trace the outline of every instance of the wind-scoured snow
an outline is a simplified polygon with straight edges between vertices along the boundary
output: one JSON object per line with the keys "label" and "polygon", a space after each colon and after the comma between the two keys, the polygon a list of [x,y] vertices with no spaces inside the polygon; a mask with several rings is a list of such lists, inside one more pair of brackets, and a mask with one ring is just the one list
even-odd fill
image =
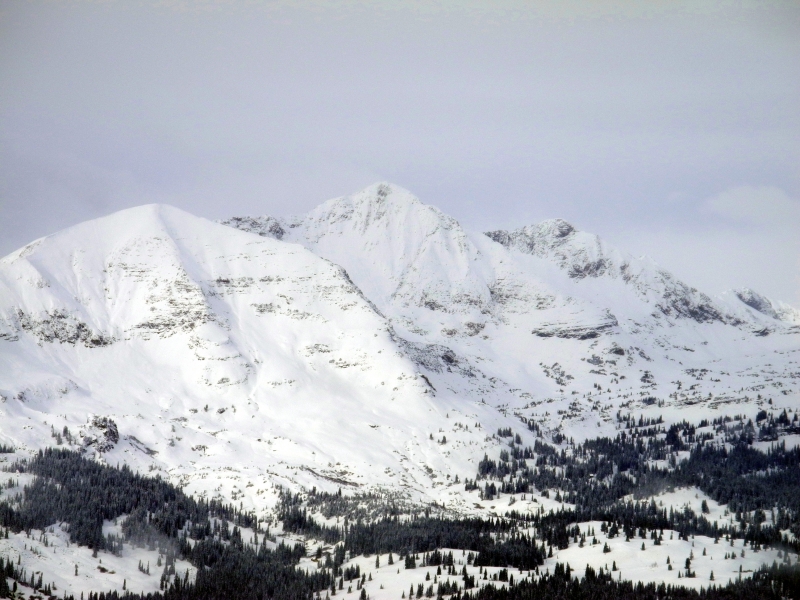
{"label": "wind-scoured snow", "polygon": [[[9,336],[0,344],[3,441],[24,450],[54,444],[53,433],[68,428],[75,441],[112,464],[121,461],[163,473],[196,494],[246,500],[252,507],[267,506],[274,498],[274,483],[314,484],[329,487],[380,484],[420,491],[430,487],[429,467],[470,472],[471,451],[446,460],[445,454],[465,443],[454,437],[446,449],[428,438],[444,424],[452,402],[436,403],[430,385],[398,345],[388,322],[352,283],[342,268],[296,245],[251,235],[163,206],[144,206],[78,226],[49,237],[3,259],[1,319]],[[114,424],[116,441],[98,443],[97,419],[108,419]]]}
{"label": "wind-scoured snow", "polygon": [[[456,220],[394,185],[379,183],[350,196],[327,201],[305,215],[286,218],[237,216],[217,224],[168,206],[146,205],[87,222],[33,242],[0,260],[0,442],[17,450],[0,458],[4,466],[43,447],[59,445],[82,450],[109,464],[126,463],[141,471],[164,476],[198,497],[225,499],[265,516],[276,503],[277,486],[363,492],[378,488],[413,502],[431,502],[462,514],[503,512],[454,481],[474,476],[478,459],[499,453],[498,428],[512,428],[528,446],[535,437],[521,419],[534,421],[545,434],[560,432],[577,440],[616,434],[618,410],[672,421],[710,419],[733,412],[754,416],[769,401],[772,409],[797,408],[800,397],[800,312],[744,288],[715,299],[684,283],[649,259],[633,257],[561,220],[485,234],[465,230]],[[666,569],[662,548],[652,574],[634,570],[623,546],[613,547],[626,574],[647,582]],[[392,593],[410,584],[407,577],[385,582]],[[731,576],[720,562],[719,580]]]}
{"label": "wind-scoured snow", "polygon": [[[755,310],[737,295],[713,298],[680,280],[648,258],[637,258],[612,247],[595,235],[579,231],[560,218],[510,231],[496,231],[485,234],[468,232],[456,221],[395,185],[380,183],[352,195],[327,201],[307,214],[281,219],[270,217],[233,218],[224,223],[258,234],[296,242],[341,266],[387,318],[397,336],[419,347],[447,348],[457,377],[447,385],[462,397],[479,398],[566,429],[582,438],[606,431],[608,413],[621,407],[647,409],[642,400],[658,398],[668,407],[695,406],[698,413],[732,403],[748,403],[752,391],[796,398],[798,331],[788,306],[783,313]],[[561,405],[531,411],[544,401]]]}
{"label": "wind-scoured snow", "polygon": [[[448,475],[471,476],[475,460],[496,443],[486,437],[501,426],[522,429],[518,416],[537,420],[546,430],[559,428],[578,439],[614,432],[612,416],[619,408],[672,415],[688,405],[702,419],[733,403],[757,410],[757,395],[791,406],[797,398],[799,338],[793,323],[766,310],[774,304],[742,294],[715,300],[681,282],[648,259],[635,259],[558,219],[512,232],[470,233],[452,218],[396,186],[378,183],[354,195],[327,201],[306,215],[288,218],[234,218],[219,225],[170,207],[150,205],[124,211],[42,238],[2,259],[0,270],[0,409],[3,415],[2,441],[27,451],[54,443],[53,433],[68,428],[74,440],[104,458],[162,472],[195,493],[238,499],[264,509],[274,501],[273,484],[367,487],[381,485],[436,499]],[[109,442],[97,430],[98,418],[113,421],[117,439]]]}

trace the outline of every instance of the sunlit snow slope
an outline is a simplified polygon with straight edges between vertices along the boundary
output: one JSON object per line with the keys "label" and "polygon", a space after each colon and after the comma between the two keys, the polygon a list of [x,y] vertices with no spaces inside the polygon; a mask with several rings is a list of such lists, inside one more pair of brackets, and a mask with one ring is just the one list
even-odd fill
{"label": "sunlit snow slope", "polygon": [[[449,407],[456,418],[458,398],[436,398],[431,384],[399,347],[387,321],[351,282],[343,269],[296,245],[238,231],[165,206],[149,205],[85,223],[40,240],[3,259],[0,280],[2,339],[0,345],[1,440],[27,450],[56,443],[51,432],[61,433],[66,425],[80,444],[112,464],[125,461],[188,484],[188,491],[263,505],[272,499],[271,482],[328,486],[386,484],[427,494],[437,476],[430,470],[472,473],[470,461],[482,448],[462,452],[456,435],[446,447],[429,438],[446,422]],[[485,421],[492,410],[463,403],[475,420]]]}
{"label": "sunlit snow slope", "polygon": [[166,206],[146,205],[84,223],[30,244],[0,261],[0,441],[27,452],[58,443],[80,447],[112,465],[123,461],[186,485],[188,493],[225,498],[262,511],[275,502],[276,486],[361,490],[383,485],[412,499],[435,500],[465,511],[475,505],[454,478],[474,477],[477,459],[499,451],[496,429],[509,426],[531,445],[534,438],[520,418],[536,421],[546,434],[559,430],[578,439],[615,433],[617,410],[674,420],[716,417],[723,411],[750,414],[771,398],[775,407],[798,405],[800,320],[796,311],[743,288],[716,300],[686,285],[648,259],[636,259],[557,219],[514,231],[473,232],[395,185],[377,184],[354,195],[327,201],[306,215],[291,218],[243,217],[217,224]]}
{"label": "sunlit snow slope", "polygon": [[450,353],[450,370],[463,373],[460,395],[483,399],[581,438],[613,431],[612,416],[618,409],[663,411],[667,419],[689,405],[699,420],[734,404],[756,402],[758,394],[776,396],[789,405],[798,398],[800,322],[795,311],[748,290],[738,290],[715,300],[674,277],[649,259],[630,256],[558,219],[512,231],[466,232],[454,219],[423,203],[405,190],[389,184],[377,184],[353,195],[328,201],[306,215],[282,219],[267,217],[229,219],[226,224],[268,237],[301,243],[313,252],[343,266],[353,280],[387,317],[398,336],[415,344],[441,348]]}

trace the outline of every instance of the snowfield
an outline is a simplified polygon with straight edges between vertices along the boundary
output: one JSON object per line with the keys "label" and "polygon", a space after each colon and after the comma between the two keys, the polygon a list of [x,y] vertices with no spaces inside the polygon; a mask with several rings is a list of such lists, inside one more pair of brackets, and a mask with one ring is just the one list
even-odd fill
{"label": "snowfield", "polygon": [[[677,540],[677,532],[665,531],[665,541],[659,546],[653,546],[651,541],[647,541],[645,551],[641,550],[642,539],[633,539],[628,542],[618,538],[611,540],[600,534],[600,522],[591,522],[582,525],[584,531],[591,527],[597,531],[599,544],[580,547],[575,543],[565,550],[558,551],[539,568],[539,572],[497,567],[477,567],[467,564],[467,553],[459,549],[442,549],[442,552],[453,552],[458,575],[437,574],[437,567],[421,567],[406,570],[394,555],[395,564],[388,566],[388,554],[379,555],[380,567],[375,567],[376,556],[360,556],[346,562],[345,567],[359,566],[361,572],[371,579],[363,585],[372,600],[397,600],[412,587],[415,591],[421,583],[425,589],[439,581],[453,581],[463,587],[462,568],[467,565],[467,575],[474,575],[478,587],[490,584],[503,588],[509,584],[496,578],[503,569],[517,582],[527,579],[535,579],[541,574],[553,571],[557,562],[570,565],[574,577],[583,577],[587,565],[612,572],[615,578],[645,583],[664,583],[697,589],[723,585],[740,577],[746,578],[763,565],[783,561],[776,550],[762,550],[754,553],[742,548],[741,541],[733,547],[722,540],[716,545],[712,539],[699,536],[689,541]],[[298,568],[313,571],[316,567],[315,560],[303,559]],[[694,577],[685,578],[685,560],[690,557]],[[356,592],[356,581],[345,582],[344,593],[351,587]],[[605,553],[602,548],[607,542],[611,552]],[[671,571],[666,562],[668,558],[673,566]],[[797,563],[797,554],[789,559]],[[736,556],[729,559],[724,558],[726,554]],[[487,578],[482,577],[485,570]]]}
{"label": "snowfield", "polygon": [[[158,552],[126,545],[120,557],[108,552],[99,552],[94,557],[91,549],[70,544],[67,524],[55,524],[45,530],[31,530],[30,535],[25,532],[10,535],[8,539],[0,539],[0,556],[10,558],[27,571],[29,581],[31,574],[38,578],[41,574],[44,584],[51,584],[54,595],[61,596],[65,593],[77,597],[83,593],[115,590],[121,593],[125,590],[132,592],[146,593],[159,591],[161,578],[164,571],[165,557],[159,557]],[[188,575],[188,581],[194,581],[196,570],[190,563],[177,559],[174,565],[176,575],[169,576],[170,581],[177,575],[183,578]],[[115,533],[115,525],[109,522],[103,533]],[[139,563],[149,570],[149,574],[139,570]]]}
{"label": "snowfield", "polygon": [[[17,450],[0,456],[0,467],[52,445],[80,450],[109,466],[125,463],[142,473],[162,476],[196,497],[224,500],[269,520],[281,489],[389,493],[413,504],[436,504],[452,515],[502,515],[511,508],[508,496],[485,502],[463,486],[485,454],[496,460],[502,445],[497,429],[511,428],[526,447],[541,433],[548,442],[556,433],[578,441],[619,433],[619,415],[690,422],[740,414],[752,420],[763,409],[795,415],[800,408],[800,311],[744,288],[714,298],[682,282],[648,258],[636,258],[563,221],[553,220],[511,231],[474,232],[395,185],[379,183],[295,217],[234,217],[218,224],[168,206],[149,205],[118,212],[35,241],[0,260],[0,442]],[[678,583],[678,573],[691,552],[697,577],[679,581],[690,587],[708,586],[712,569],[719,584],[778,559],[775,549],[724,559],[730,544],[706,539],[675,540],[665,531],[663,545],[611,539],[609,554],[597,546],[560,550],[545,566],[568,561],[579,576],[587,564],[604,568],[615,561],[623,579]],[[16,557],[68,593],[113,589],[158,590],[157,553],[130,548],[120,557],[69,546],[59,524],[47,530],[0,539],[0,555]],[[397,598],[425,574],[374,566],[375,556],[352,558],[374,576],[367,586],[371,598]],[[666,506],[690,505],[697,513],[704,496],[696,490],[678,490],[655,498]],[[513,510],[555,510],[564,504],[539,496],[516,496]],[[726,519],[725,508],[708,501],[713,519]],[[152,563],[149,577],[137,569],[139,560]],[[13,487],[0,490],[5,498],[21,491]],[[787,448],[798,445],[796,434],[786,438]]]}

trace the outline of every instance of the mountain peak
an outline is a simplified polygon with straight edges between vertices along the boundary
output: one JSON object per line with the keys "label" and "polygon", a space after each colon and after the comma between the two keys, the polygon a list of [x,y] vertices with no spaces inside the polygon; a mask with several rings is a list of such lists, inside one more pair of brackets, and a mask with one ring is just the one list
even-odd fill
{"label": "mountain peak", "polygon": [[[577,230],[572,224],[563,219],[557,218],[543,221],[539,223],[525,226],[512,231],[501,230],[486,232],[486,236],[508,248],[544,258],[556,253],[563,260],[567,254],[572,255],[577,252],[595,258],[602,258],[606,251],[602,242],[598,236]],[[602,270],[593,274],[602,274]]]}
{"label": "mountain peak", "polygon": [[391,197],[393,202],[402,201],[421,204],[421,202],[413,193],[399,185],[386,181],[380,181],[372,184],[353,194],[353,196],[373,197],[382,200],[386,200]]}
{"label": "mountain peak", "polygon": [[543,237],[547,237],[559,239],[566,238],[577,231],[573,225],[563,219],[558,218],[546,220],[534,226]]}
{"label": "mountain peak", "polygon": [[328,200],[307,213],[277,220],[269,217],[228,219],[224,224],[258,234],[301,244],[313,252],[344,267],[355,283],[384,310],[393,301],[405,306],[448,307],[457,311],[470,311],[490,303],[490,296],[485,280],[483,263],[478,260],[480,252],[457,221],[433,206],[425,204],[409,191],[397,185],[382,180],[355,193]]}
{"label": "mountain peak", "polygon": [[494,231],[484,234],[509,249],[547,260],[562,269],[572,280],[615,279],[631,287],[640,298],[652,303],[657,312],[666,316],[690,318],[699,322],[720,321],[734,323],[736,318],[724,313],[710,298],[682,282],[647,258],[635,258],[609,245],[596,235],[576,229],[573,225],[562,219],[552,219],[510,231]]}
{"label": "mountain peak", "polygon": [[354,193],[329,200],[324,202],[311,212],[315,212],[325,207],[331,207],[345,204],[364,207],[385,205],[396,207],[426,206],[412,193],[407,189],[389,182],[384,181],[374,183]]}
{"label": "mountain peak", "polygon": [[151,203],[128,208],[68,227],[34,241],[2,258],[2,261],[9,264],[30,255],[39,246],[63,245],[70,248],[77,241],[90,238],[113,240],[128,239],[142,232],[166,231],[171,223],[178,221],[207,221],[183,210],[167,204]]}
{"label": "mountain peak", "polygon": [[290,241],[299,234],[297,230],[311,228],[313,223],[325,229],[346,223],[354,224],[364,230],[377,221],[385,220],[387,213],[409,213],[415,210],[433,211],[442,217],[448,218],[433,207],[425,205],[409,191],[397,185],[385,181],[377,182],[350,195],[334,198],[322,203],[306,214],[277,218],[266,215],[257,217],[239,216],[219,221],[221,224],[265,237],[270,237],[280,240],[286,239]]}
{"label": "mountain peak", "polygon": [[740,288],[729,291],[738,300],[753,310],[765,316],[791,324],[800,324],[800,310],[782,302],[776,302],[750,288]]}
{"label": "mountain peak", "polygon": [[754,310],[767,316],[778,319],[779,316],[773,305],[772,301],[766,297],[749,288],[733,289],[733,293],[740,301]]}
{"label": "mountain peak", "polygon": [[381,229],[393,228],[402,223],[416,222],[418,227],[427,230],[443,227],[449,229],[458,226],[457,222],[434,207],[423,203],[411,192],[399,186],[386,182],[377,182],[355,193],[326,201],[305,215],[294,217],[287,219],[290,227],[298,226],[302,222],[309,231],[316,228],[323,228],[326,232],[346,225],[362,232],[379,225]]}

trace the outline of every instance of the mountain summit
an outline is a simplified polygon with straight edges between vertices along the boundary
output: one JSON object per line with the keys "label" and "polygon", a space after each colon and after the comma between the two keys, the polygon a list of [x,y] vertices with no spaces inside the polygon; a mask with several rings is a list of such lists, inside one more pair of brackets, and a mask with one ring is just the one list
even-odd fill
{"label": "mountain summit", "polygon": [[[458,310],[469,306],[488,305],[490,300],[484,272],[476,269],[480,253],[457,221],[434,207],[425,204],[405,189],[386,183],[377,183],[355,194],[327,201],[305,215],[276,220],[270,217],[255,218],[247,229],[263,235],[275,235],[269,231],[277,224],[283,240],[300,243],[315,253],[345,267],[364,292],[382,309],[388,309],[389,305],[412,306]],[[231,219],[223,223],[235,226],[244,220]]]}
{"label": "mountain summit", "polygon": [[641,300],[653,306],[656,311],[668,317],[691,319],[698,322],[720,322],[740,325],[741,321],[709,297],[686,284],[648,258],[635,258],[608,245],[599,236],[577,230],[569,223],[559,218],[511,231],[494,231],[485,233],[488,237],[510,249],[542,258],[558,266],[573,280],[608,278],[624,283]]}
{"label": "mountain summit", "polygon": [[50,444],[65,427],[74,443],[98,459],[156,472],[205,498],[234,499],[254,510],[267,510],[277,502],[279,485],[295,489],[401,490],[403,497],[469,510],[471,499],[447,478],[474,476],[476,464],[497,446],[491,432],[516,429],[525,443],[533,443],[533,433],[582,439],[615,434],[620,410],[679,421],[688,408],[707,419],[729,403],[755,407],[757,394],[797,395],[797,314],[746,289],[715,299],[687,285],[648,259],[637,259],[558,219],[509,231],[473,232],[398,186],[380,182],[354,194],[329,200],[306,214],[286,218],[239,216],[217,224],[165,205],[142,206],[78,225],[34,242],[0,260],[0,365],[0,442],[30,453]]}

